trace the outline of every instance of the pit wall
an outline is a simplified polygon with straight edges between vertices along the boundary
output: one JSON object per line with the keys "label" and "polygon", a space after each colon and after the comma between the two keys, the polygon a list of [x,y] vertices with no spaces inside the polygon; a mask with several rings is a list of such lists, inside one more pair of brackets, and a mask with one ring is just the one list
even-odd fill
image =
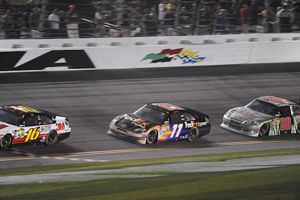
{"label": "pit wall", "polygon": [[300,62],[300,34],[242,34],[240,35],[189,36],[155,37],[113,38],[64,39],[52,39],[0,40],[0,71],[39,70],[91,69],[105,69],[138,68],[173,67],[196,66],[231,65],[268,63],[279,63]]}

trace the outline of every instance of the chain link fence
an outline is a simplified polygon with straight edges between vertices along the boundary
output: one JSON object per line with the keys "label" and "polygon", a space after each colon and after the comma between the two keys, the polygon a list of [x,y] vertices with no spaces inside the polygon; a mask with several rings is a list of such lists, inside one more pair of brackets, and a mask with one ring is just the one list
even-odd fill
{"label": "chain link fence", "polygon": [[259,33],[278,33],[299,32],[300,28],[300,1],[296,0],[180,0],[115,0],[113,1],[105,0],[7,0],[0,0],[0,39],[52,38],[80,38],[103,37],[124,37],[157,36],[199,35],[220,34]]}

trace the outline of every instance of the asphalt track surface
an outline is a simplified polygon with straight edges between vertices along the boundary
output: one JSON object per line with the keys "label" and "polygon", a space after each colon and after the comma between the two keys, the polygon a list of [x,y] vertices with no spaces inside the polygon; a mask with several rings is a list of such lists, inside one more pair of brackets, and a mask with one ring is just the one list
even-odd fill
{"label": "asphalt track surface", "polygon": [[[0,168],[68,163],[99,161],[136,159],[141,158],[155,158],[180,155],[188,155],[255,150],[261,150],[279,148],[300,147],[300,136],[258,139],[232,133],[219,128],[224,113],[230,108],[244,105],[257,96],[270,95],[278,96],[293,100],[300,99],[300,64],[293,63],[291,64],[279,64],[257,65],[197,67],[183,68],[131,70],[111,70],[56,72],[0,73],[0,105],[13,104],[20,104],[40,108],[62,114],[70,118],[72,129],[72,134],[70,138],[52,147],[36,146],[22,146],[13,148],[8,151],[0,150]],[[211,133],[201,138],[200,143],[193,144],[186,142],[168,143],[150,146],[141,145],[109,136],[106,132],[110,121],[117,115],[130,112],[135,110],[147,102],[168,102],[202,111],[210,116],[212,125]]]}

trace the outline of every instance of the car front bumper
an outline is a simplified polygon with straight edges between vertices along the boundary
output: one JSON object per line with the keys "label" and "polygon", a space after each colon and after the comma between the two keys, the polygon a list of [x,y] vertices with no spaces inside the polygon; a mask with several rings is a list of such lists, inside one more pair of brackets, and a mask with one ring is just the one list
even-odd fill
{"label": "car front bumper", "polygon": [[259,132],[260,128],[259,126],[255,126],[245,125],[241,122],[238,122],[234,120],[224,117],[223,116],[223,121],[220,127],[233,132],[245,135],[252,137],[257,137],[259,136]]}
{"label": "car front bumper", "polygon": [[141,144],[146,144],[146,136],[144,134],[140,133],[136,133],[128,131],[125,131],[118,129],[114,126],[115,127],[110,127],[110,128],[107,132],[107,134],[121,138],[123,138],[129,140],[133,140]]}

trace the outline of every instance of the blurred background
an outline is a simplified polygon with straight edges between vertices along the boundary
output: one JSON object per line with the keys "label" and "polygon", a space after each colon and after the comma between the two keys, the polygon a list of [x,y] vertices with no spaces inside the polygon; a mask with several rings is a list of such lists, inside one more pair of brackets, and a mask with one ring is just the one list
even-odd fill
{"label": "blurred background", "polygon": [[194,35],[227,34],[254,33],[279,33],[300,32],[300,0],[113,0],[115,1],[106,0],[0,0],[0,39],[52,38],[86,38],[95,37],[99,38],[112,37],[169,36]]}

